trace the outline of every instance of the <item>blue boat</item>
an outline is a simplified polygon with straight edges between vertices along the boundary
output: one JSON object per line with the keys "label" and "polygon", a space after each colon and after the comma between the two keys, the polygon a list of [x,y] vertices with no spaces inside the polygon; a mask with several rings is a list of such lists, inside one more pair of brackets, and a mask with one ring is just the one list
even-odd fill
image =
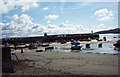
{"label": "blue boat", "polygon": [[79,45],[81,43],[77,42],[72,42],[71,45]]}

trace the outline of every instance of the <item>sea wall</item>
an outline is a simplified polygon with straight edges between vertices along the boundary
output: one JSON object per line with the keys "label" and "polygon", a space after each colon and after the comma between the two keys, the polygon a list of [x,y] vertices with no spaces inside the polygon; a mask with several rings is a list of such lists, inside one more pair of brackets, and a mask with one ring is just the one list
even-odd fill
{"label": "sea wall", "polygon": [[2,44],[6,43],[7,42],[12,44],[19,43],[29,43],[38,41],[43,42],[55,42],[56,40],[59,41],[63,41],[63,40],[67,41],[71,41],[73,38],[73,40],[86,41],[90,41],[90,39],[99,39],[99,35],[97,34],[62,34],[60,35],[51,35],[36,37],[26,37],[12,38],[2,39]]}

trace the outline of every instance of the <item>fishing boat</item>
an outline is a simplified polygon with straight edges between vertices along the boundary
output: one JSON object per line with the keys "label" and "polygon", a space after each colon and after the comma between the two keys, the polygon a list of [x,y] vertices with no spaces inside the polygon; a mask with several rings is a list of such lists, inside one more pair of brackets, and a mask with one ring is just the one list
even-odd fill
{"label": "fishing boat", "polygon": [[29,49],[36,49],[38,47],[34,44],[32,43],[29,45]]}
{"label": "fishing boat", "polygon": [[74,50],[81,50],[81,46],[72,46],[71,49]]}
{"label": "fishing boat", "polygon": [[81,46],[78,46],[80,43],[76,41],[77,42],[73,42],[70,44],[74,46],[71,46],[71,50],[80,50],[81,48]]}
{"label": "fishing boat", "polygon": [[43,50],[37,49],[36,52],[43,52]]}
{"label": "fishing boat", "polygon": [[77,42],[72,42],[71,45],[79,45],[81,43]]}
{"label": "fishing boat", "polygon": [[48,47],[46,47],[45,50],[51,50],[55,48],[52,46]]}
{"label": "fishing boat", "polygon": [[120,40],[118,40],[117,43],[113,44],[116,48],[120,48]]}

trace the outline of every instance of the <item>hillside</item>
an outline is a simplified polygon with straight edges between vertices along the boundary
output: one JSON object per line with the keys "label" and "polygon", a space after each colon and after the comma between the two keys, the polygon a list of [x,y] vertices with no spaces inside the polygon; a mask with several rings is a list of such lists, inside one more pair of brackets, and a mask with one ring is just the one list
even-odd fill
{"label": "hillside", "polygon": [[106,34],[110,33],[115,34],[120,34],[120,28],[115,28],[117,29],[113,29],[101,31],[95,32],[95,34]]}

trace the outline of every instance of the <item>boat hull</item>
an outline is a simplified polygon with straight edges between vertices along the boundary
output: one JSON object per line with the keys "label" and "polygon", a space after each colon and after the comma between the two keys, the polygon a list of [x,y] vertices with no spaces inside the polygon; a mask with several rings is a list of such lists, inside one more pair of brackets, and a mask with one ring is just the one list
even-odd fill
{"label": "boat hull", "polygon": [[118,43],[114,44],[113,44],[116,48],[120,48],[120,44],[116,44]]}
{"label": "boat hull", "polygon": [[81,50],[81,47],[79,46],[77,47],[71,47],[71,50]]}

